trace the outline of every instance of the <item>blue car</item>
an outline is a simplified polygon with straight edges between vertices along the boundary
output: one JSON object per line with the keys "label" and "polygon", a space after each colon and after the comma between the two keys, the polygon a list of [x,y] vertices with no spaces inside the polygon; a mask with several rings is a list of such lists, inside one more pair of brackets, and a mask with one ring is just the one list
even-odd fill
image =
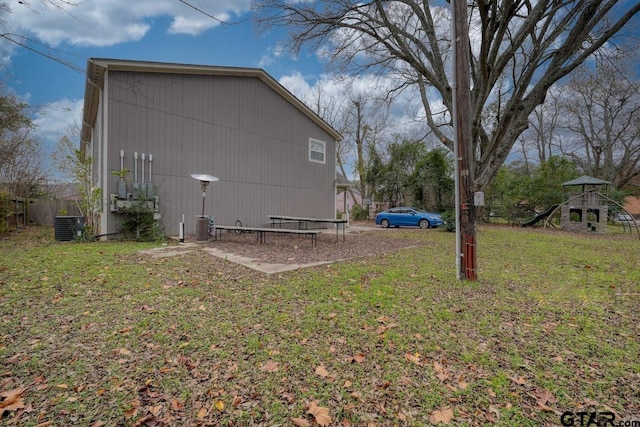
{"label": "blue car", "polygon": [[410,207],[397,207],[388,209],[377,214],[374,222],[384,228],[391,226],[397,227],[404,226],[418,226],[425,229],[428,228],[434,228],[444,224],[444,222],[439,214],[422,211],[422,210]]}

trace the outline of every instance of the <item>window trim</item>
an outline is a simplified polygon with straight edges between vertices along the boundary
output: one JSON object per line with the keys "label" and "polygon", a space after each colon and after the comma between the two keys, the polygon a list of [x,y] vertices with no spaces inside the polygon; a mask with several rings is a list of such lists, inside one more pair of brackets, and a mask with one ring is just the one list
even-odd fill
{"label": "window trim", "polygon": [[[313,138],[309,138],[308,160],[311,162],[321,164],[326,164],[326,142]],[[312,157],[312,153],[322,153],[322,160],[315,159]],[[312,149],[314,143],[319,143],[322,147],[322,151]]]}

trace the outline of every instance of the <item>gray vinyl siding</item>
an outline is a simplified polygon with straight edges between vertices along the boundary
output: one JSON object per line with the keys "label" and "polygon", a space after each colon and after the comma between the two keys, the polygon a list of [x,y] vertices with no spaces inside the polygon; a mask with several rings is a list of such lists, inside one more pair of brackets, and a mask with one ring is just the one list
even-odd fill
{"label": "gray vinyl siding", "polygon": [[[127,72],[109,71],[108,76],[108,171],[120,169],[120,150],[125,150],[125,167],[129,169],[128,181],[134,181],[134,151],[147,156],[144,181],[148,181],[148,155],[153,154],[152,176],[159,199],[160,209],[167,234],[176,236],[181,216],[185,216],[187,234],[195,233],[195,217],[200,214],[202,202],[200,184],[189,176],[194,173],[212,174],[221,180],[213,183],[207,189],[205,215],[214,215],[218,224],[234,224],[237,219],[250,226],[266,225],[268,213],[329,218],[335,217],[335,141],[324,130],[257,77],[244,77]],[[326,141],[326,164],[308,162],[309,137]],[[119,215],[109,214],[109,233],[118,229]],[[107,194],[116,192],[117,176],[109,175]],[[138,160],[138,180],[141,181],[141,164]]]}

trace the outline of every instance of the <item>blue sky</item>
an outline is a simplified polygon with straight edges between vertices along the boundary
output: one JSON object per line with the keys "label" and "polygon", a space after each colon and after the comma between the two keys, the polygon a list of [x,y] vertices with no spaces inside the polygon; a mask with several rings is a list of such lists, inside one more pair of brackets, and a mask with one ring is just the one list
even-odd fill
{"label": "blue sky", "polygon": [[[23,47],[0,38],[0,77],[6,88],[32,105],[38,135],[43,142],[45,152],[50,152],[57,141],[74,121],[80,123],[85,77],[83,73],[88,58],[95,57],[227,66],[254,67],[262,68],[295,93],[307,90],[327,71],[313,52],[303,52],[297,58],[282,53],[279,47],[287,34],[273,31],[262,35],[257,34],[249,8],[250,0],[93,0],[73,1],[73,6],[66,0],[0,0],[8,5],[12,11],[2,16],[1,33],[28,47]],[[205,15],[207,13],[230,24],[223,24]],[[206,13],[199,12],[184,3],[191,4]],[[31,51],[36,50],[55,59]]]}
{"label": "blue sky", "polygon": [[[85,81],[84,72],[88,58],[94,57],[197,64],[262,68],[303,101],[312,99],[315,92],[343,101],[347,92],[345,84],[332,79],[332,73],[314,51],[303,51],[295,58],[280,48],[287,36],[283,30],[273,30],[265,34],[257,34],[250,8],[251,0],[0,0],[0,5],[5,4],[10,10],[0,9],[0,34],[24,45],[23,47],[0,36],[0,80],[8,91],[12,92],[32,106],[33,119],[37,126],[36,137],[42,141],[45,157],[52,152],[57,142],[74,123],[79,124],[81,120]],[[408,93],[392,110],[393,119],[386,126],[389,133],[424,135],[426,130],[425,122],[414,120],[423,113],[422,105]],[[368,95],[376,91],[385,92],[385,81],[373,81],[372,76],[359,75],[349,82],[349,89]],[[431,109],[439,112],[442,108],[437,98]],[[348,165],[347,175],[354,167]]]}

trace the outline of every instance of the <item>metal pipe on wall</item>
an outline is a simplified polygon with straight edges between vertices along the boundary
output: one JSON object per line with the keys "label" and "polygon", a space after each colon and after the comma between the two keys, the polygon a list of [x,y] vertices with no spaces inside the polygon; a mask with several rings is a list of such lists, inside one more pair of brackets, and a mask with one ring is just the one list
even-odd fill
{"label": "metal pipe on wall", "polygon": [[145,173],[145,167],[144,169],[145,161],[145,153],[141,153],[141,182],[144,183],[145,181],[144,175]]}
{"label": "metal pipe on wall", "polygon": [[138,153],[136,152],[134,152],[134,182],[137,182],[138,180],[137,168],[138,160]]}

